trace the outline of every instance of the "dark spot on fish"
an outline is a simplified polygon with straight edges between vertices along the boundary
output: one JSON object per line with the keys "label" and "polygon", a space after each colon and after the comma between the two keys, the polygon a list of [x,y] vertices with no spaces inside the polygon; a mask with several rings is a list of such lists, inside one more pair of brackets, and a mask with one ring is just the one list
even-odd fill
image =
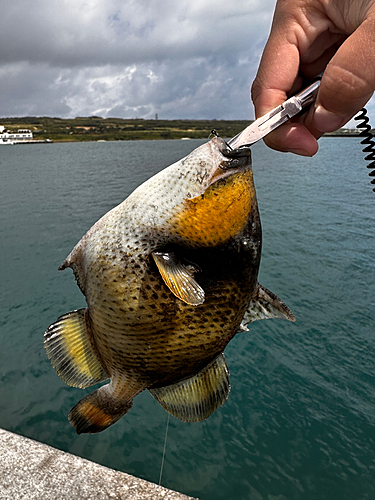
{"label": "dark spot on fish", "polygon": [[[204,174],[198,173],[197,174],[196,178],[198,183],[201,184],[203,184],[204,180],[208,178],[209,174],[206,172]],[[199,163],[202,168],[204,168],[206,165],[207,164],[203,161]]]}

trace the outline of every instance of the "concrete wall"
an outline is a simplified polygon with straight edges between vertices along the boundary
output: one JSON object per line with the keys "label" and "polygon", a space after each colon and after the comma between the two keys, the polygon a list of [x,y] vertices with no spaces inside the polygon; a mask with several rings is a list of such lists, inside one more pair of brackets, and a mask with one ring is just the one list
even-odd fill
{"label": "concrete wall", "polygon": [[194,500],[189,497],[126,474],[102,466],[24,437],[0,429],[0,499],[13,500],[100,500],[110,499],[121,500]]}

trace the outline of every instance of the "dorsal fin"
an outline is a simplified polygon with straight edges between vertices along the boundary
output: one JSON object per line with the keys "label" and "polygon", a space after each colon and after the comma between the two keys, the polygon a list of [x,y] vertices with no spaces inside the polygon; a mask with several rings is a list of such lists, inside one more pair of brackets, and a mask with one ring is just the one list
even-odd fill
{"label": "dorsal fin", "polygon": [[177,259],[173,253],[163,252],[153,252],[152,255],[158,268],[164,282],[173,294],[186,303],[192,305],[199,305],[203,303],[205,299],[205,295],[204,291],[196,281],[194,277],[188,268],[180,262]]}
{"label": "dorsal fin", "polygon": [[91,340],[92,336],[89,322],[87,309],[81,309],[64,314],[59,317],[56,322],[49,326],[44,336],[44,345],[47,355],[59,376],[68,385],[81,388],[85,388],[109,378],[109,377],[99,360],[94,350]]}
{"label": "dorsal fin", "polygon": [[201,421],[207,418],[227,400],[230,389],[229,376],[229,371],[223,354],[220,354],[217,358],[197,374],[193,377],[165,387],[148,390],[152,395],[164,408],[168,412],[180,420],[187,422],[196,422]]}
{"label": "dorsal fin", "polygon": [[245,331],[247,330],[246,325],[257,320],[278,318],[281,319],[286,319],[295,322],[295,317],[291,310],[286,305],[283,301],[272,292],[258,282],[258,288],[257,295],[252,299],[241,323],[240,330]]}

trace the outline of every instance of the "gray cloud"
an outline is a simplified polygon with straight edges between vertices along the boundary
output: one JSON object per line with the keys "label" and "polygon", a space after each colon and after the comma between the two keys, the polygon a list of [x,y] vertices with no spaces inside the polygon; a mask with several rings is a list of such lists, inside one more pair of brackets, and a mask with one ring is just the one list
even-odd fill
{"label": "gray cloud", "polygon": [[152,118],[157,112],[160,118],[189,118],[246,119],[253,118],[249,92],[269,30],[275,0],[179,0],[124,0],[35,0],[31,6],[29,0],[17,0],[4,6],[0,20],[0,116],[45,115],[67,117],[91,115]]}
{"label": "gray cloud", "polygon": [[243,47],[245,41],[254,37],[254,30],[262,32],[269,23],[274,0],[236,0],[232,2],[200,0],[182,0],[178,2],[167,0],[156,2],[152,0],[106,0],[67,0],[63,1],[49,0],[35,0],[32,9],[26,0],[19,0],[6,6],[6,14],[0,19],[0,42],[10,50],[1,52],[0,62],[28,61],[43,62],[56,66],[99,66],[107,64],[131,64],[138,62],[206,56],[216,53],[237,51]]}
{"label": "gray cloud", "polygon": [[119,0],[36,0],[31,8],[29,1],[20,0],[7,4],[0,19],[0,86],[0,116],[40,115],[63,116],[91,115],[153,118],[155,113],[164,118],[250,118],[252,114],[249,96],[249,89],[270,24],[275,0],[242,0],[226,1],[191,0],[187,1]]}

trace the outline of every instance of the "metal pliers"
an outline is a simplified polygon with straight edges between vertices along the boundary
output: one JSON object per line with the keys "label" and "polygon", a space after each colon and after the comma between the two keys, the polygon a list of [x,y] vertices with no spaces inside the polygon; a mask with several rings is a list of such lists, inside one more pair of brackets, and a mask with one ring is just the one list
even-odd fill
{"label": "metal pliers", "polygon": [[288,99],[283,103],[255,121],[241,132],[227,142],[231,149],[237,149],[241,147],[249,147],[261,139],[275,129],[300,112],[306,107],[315,101],[318,91],[322,74],[316,78],[320,78],[298,94]]}

